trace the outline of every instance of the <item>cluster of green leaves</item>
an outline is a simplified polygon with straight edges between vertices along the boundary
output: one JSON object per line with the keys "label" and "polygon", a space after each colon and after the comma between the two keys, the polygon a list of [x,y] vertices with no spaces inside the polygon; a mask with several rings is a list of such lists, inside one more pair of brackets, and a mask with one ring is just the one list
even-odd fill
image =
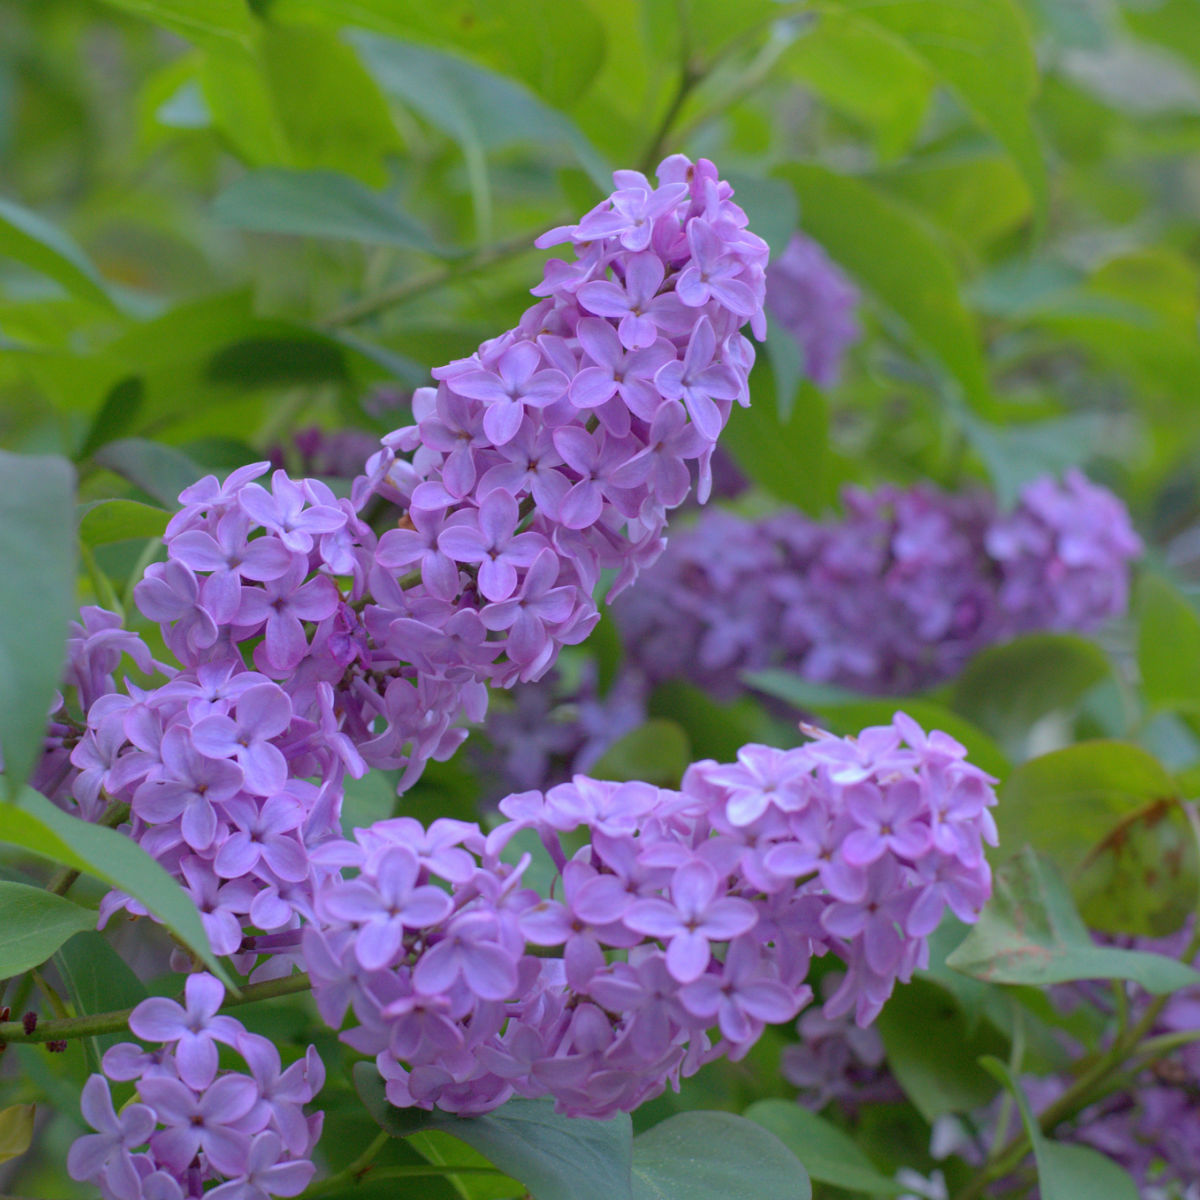
{"label": "cluster of green leaves", "polygon": [[[352,1059],[299,998],[244,1010],[291,1055],[316,1040],[329,1063],[327,1167],[346,1173],[374,1134],[365,1106],[392,1137],[354,1191],[369,1200],[411,1174],[424,1197],[580,1196],[580,1161],[599,1196],[807,1195],[804,1170],[825,1194],[896,1195],[895,1167],[928,1168],[928,1122],[986,1104],[1003,1086],[1015,1097],[1046,1198],[1132,1194],[1113,1163],[1045,1136],[1022,1096],[1019,1073],[1068,1067],[1044,985],[1083,977],[1128,980],[1157,995],[1194,984],[1193,972],[1160,956],[1094,948],[1086,930],[1160,935],[1195,913],[1199,871],[1189,803],[1200,790],[1200,625],[1193,601],[1200,445],[1195,152],[1200,148],[1200,24],[1190,0],[739,0],[583,0],[561,5],[494,0],[19,0],[0,12],[0,743],[5,769],[0,797],[0,980],[38,966],[46,993],[80,1016],[127,1008],[147,993],[104,934],[90,933],[102,888],[118,883],[215,970],[194,910],[166,873],[115,831],[74,823],[28,787],[76,604],[96,602],[139,621],[129,602],[183,485],[273,452],[300,466],[292,438],[303,426],[382,433],[405,419],[384,402],[514,322],[540,269],[531,237],[596,203],[614,166],[645,168],[675,149],[715,158],[776,253],[798,227],[821,242],[862,288],[864,335],[838,388],[825,394],[806,381],[795,345],[773,328],[753,380],[754,406],[733,416],[727,444],[756,487],[745,504],[832,511],[842,484],[929,479],[953,488],[984,479],[1007,504],[1032,476],[1079,462],[1128,498],[1151,545],[1131,620],[1103,641],[1043,635],[986,651],[953,683],[921,697],[869,699],[772,673],[747,681],[845,733],[888,718],[896,706],[960,739],[1001,786],[997,897],[975,931],[941,930],[930,969],[890,1004],[879,1027],[906,1104],[846,1117],[796,1108],[774,1074],[786,1033],[772,1032],[745,1064],[720,1064],[628,1120],[585,1129],[526,1104],[475,1122],[412,1121],[351,1084]],[[81,1083],[110,1034],[48,1059],[36,1046],[11,1046],[20,1068],[0,1100],[0,1180],[58,1195]],[[730,757],[742,742],[795,736],[759,698],[724,706],[674,684],[653,697],[651,722],[612,749],[598,772],[671,784],[692,756]],[[458,761],[433,771],[405,800],[415,814],[474,817],[481,782]],[[372,776],[348,797],[348,823],[391,812],[391,782]],[[606,624],[564,667],[592,658],[610,682],[621,650]],[[1086,1062],[1101,1063],[1113,1031],[1099,1018],[1069,1025]],[[55,1110],[35,1155],[19,1159],[32,1137],[34,1101]]]}

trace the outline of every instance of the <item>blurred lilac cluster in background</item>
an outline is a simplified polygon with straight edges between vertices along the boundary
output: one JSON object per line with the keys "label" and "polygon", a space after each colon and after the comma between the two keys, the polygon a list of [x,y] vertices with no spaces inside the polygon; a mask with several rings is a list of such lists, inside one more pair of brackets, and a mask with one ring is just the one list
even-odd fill
{"label": "blurred lilac cluster in background", "polygon": [[876,694],[902,694],[950,679],[983,647],[1032,631],[1090,632],[1128,607],[1129,564],[1142,548],[1123,503],[1112,493],[1072,470],[1061,482],[1045,476],[1026,487],[1013,511],[1003,514],[985,491],[948,494],[926,485],[846,491],[843,519],[820,521],[791,510],[755,520],[719,510],[704,514],[692,527],[674,535],[662,559],[612,608],[629,658],[652,684],[671,678],[688,679],[721,698],[741,691],[741,672],[779,666],[811,680]]}

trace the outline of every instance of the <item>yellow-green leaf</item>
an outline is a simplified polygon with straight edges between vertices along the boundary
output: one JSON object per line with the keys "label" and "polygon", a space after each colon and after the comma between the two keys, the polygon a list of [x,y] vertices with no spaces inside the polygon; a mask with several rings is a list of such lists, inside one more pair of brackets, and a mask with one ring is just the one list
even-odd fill
{"label": "yellow-green leaf", "polygon": [[21,1104],[8,1107],[0,1111],[0,1165],[25,1153],[32,1140],[36,1108],[35,1104]]}

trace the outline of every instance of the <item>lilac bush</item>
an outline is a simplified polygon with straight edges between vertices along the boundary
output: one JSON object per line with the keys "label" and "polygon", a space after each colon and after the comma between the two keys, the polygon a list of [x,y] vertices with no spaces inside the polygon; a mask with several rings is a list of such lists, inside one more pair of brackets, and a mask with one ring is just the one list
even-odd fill
{"label": "lilac bush", "polygon": [[[444,369],[412,397],[413,424],[385,437],[348,498],[260,462],[186,488],[166,531],[166,560],[148,567],[133,597],[179,665],[161,663],[109,613],[87,608],[72,633],[68,674],[83,720],[60,698],[36,784],[71,813],[120,826],[175,877],[195,902],[213,950],[258,983],[306,969],[320,1014],[354,1051],[374,1057],[391,1104],[478,1115],[514,1097],[549,1097],[564,1115],[600,1117],[631,1109],[719,1057],[742,1058],[767,1026],[791,1020],[810,1002],[809,964],[834,953],[847,971],[821,1010],[826,1020],[873,1021],[896,985],[928,962],[928,938],[946,910],[974,922],[990,892],[992,778],[966,762],[963,746],[904,717],[850,739],[821,733],[792,751],[746,745],[735,763],[696,762],[677,789],[588,779],[506,796],[496,828],[442,818],[428,826],[403,815],[342,836],[342,782],[374,768],[398,770],[403,791],[431,759],[447,758],[486,711],[488,688],[533,683],[599,619],[593,593],[607,571],[614,597],[663,551],[665,513],[686,499],[694,469],[705,498],[715,443],[735,401],[745,402],[753,349],[740,326],[761,334],[766,251],[708,162],[664,161],[656,188],[635,172],[617,172],[617,192],[577,224],[550,232],[541,244],[573,243],[576,261],[554,260],[519,326]],[[272,1046],[220,1011],[225,991],[209,974],[190,975],[182,1002],[152,997],[129,1013],[128,1029],[159,1049],[115,1046],[86,1087],[83,1111],[95,1130],[74,1145],[68,1170],[118,1200],[292,1196],[308,1185],[321,1116],[303,1114],[324,1079],[315,1051],[285,1070]],[[530,841],[555,874],[547,895],[529,887]],[[116,1115],[106,1081],[136,1082],[138,1101]],[[113,891],[101,903],[101,924],[119,910],[145,913],[135,899]],[[221,1069],[222,1047],[240,1054],[250,1073]],[[153,682],[117,678],[124,654]]]}
{"label": "lilac bush", "polygon": [[[600,617],[593,596],[605,571],[616,596],[663,551],[666,512],[686,499],[693,471],[706,498],[715,441],[745,387],[754,352],[740,325],[761,334],[765,252],[710,163],[664,162],[658,187],[623,171],[611,200],[540,241],[575,245],[576,262],[548,262],[538,302],[513,330],[444,368],[412,396],[413,424],[386,436],[348,497],[260,462],[187,487],[166,532],[167,560],[150,565],[132,596],[179,665],[162,663],[110,613],[88,607],[72,633],[67,680],[83,719],[60,697],[36,784],[73,815],[119,825],[177,879],[196,904],[212,949],[257,983],[306,969],[320,1015],[354,1051],[374,1057],[391,1104],[475,1115],[518,1097],[549,1097],[563,1115],[601,1117],[632,1109],[719,1057],[743,1058],[768,1024],[790,1021],[811,1002],[810,961],[831,953],[847,967],[821,1018],[871,1024],[894,988],[928,962],[928,939],[947,910],[973,923],[990,892],[992,778],[966,762],[962,745],[905,717],[847,739],[820,732],[797,750],[745,745],[735,763],[695,762],[678,789],[588,779],[503,798],[498,826],[397,816],[342,836],[342,782],[373,768],[394,769],[408,788],[428,761],[450,756],[487,710],[487,689],[534,684]],[[85,1088],[84,1113],[95,1130],[74,1145],[67,1169],[117,1200],[294,1196],[307,1186],[322,1116],[304,1114],[325,1074],[315,1050],[285,1070],[272,1046],[220,1011],[225,991],[209,974],[190,974],[182,1002],[151,997],[128,1015],[129,1031],[159,1049],[115,1045]],[[757,549],[736,539],[718,563],[732,581]],[[548,859],[554,882],[545,895],[526,883],[535,851]],[[138,1099],[116,1116],[107,1080],[136,1083]],[[102,901],[101,920],[144,908],[116,891]],[[124,654],[152,683],[117,677]],[[220,1067],[230,1050],[246,1061],[248,1074]]]}
{"label": "lilac bush", "polygon": [[[760,337],[766,251],[708,162],[664,161],[657,189],[635,172],[618,172],[615,196],[542,244],[574,243],[578,260],[549,262],[538,302],[515,329],[435,373],[439,384],[413,394],[414,424],[388,435],[345,501],[323,484],[257,463],[186,488],[166,532],[167,560],[149,566],[133,597],[180,665],[160,663],[108,613],[88,608],[71,637],[69,679],[85,718],[77,723],[61,698],[37,784],[83,819],[121,823],[192,895],[214,951],[259,981],[307,967],[320,1011],[355,1050],[375,1056],[392,1104],[479,1114],[515,1095],[552,1097],[562,1113],[598,1116],[629,1109],[718,1056],[742,1057],[767,1024],[790,1020],[811,998],[805,978],[812,956],[835,952],[847,963],[846,981],[824,1008],[870,1023],[896,984],[925,962],[928,937],[946,907],[972,921],[989,893],[992,783],[954,742],[897,715],[894,725],[789,751],[745,746],[736,764],[696,763],[678,790],[588,780],[508,796],[499,827],[399,817],[341,836],[341,782],[374,767],[400,769],[402,790],[431,758],[448,757],[486,710],[487,688],[536,680],[599,619],[593,595],[603,571],[614,571],[613,596],[662,551],[665,512],[685,500],[694,463],[704,498],[715,441],[735,400],[744,402],[753,349],[738,330],[746,320]],[[69,1169],[116,1198],[295,1195],[308,1183],[320,1116],[303,1117],[323,1074],[314,1052],[285,1072],[271,1047],[219,1011],[224,989],[209,975],[191,975],[183,1003],[150,998],[130,1013],[129,1029],[161,1050],[116,1046],[103,1059],[107,1078],[137,1082],[139,1101],[116,1117],[103,1076],[88,1081],[84,1112],[96,1130],[74,1146]],[[524,885],[530,854],[504,855],[533,835],[558,873],[549,897]],[[157,683],[149,688],[116,677],[123,653]],[[238,1050],[251,1074],[218,1070],[220,1045]],[[142,906],[116,891],[105,898],[100,917]],[[367,501],[384,501],[382,534],[362,518]],[[568,859],[562,835],[587,839]]]}

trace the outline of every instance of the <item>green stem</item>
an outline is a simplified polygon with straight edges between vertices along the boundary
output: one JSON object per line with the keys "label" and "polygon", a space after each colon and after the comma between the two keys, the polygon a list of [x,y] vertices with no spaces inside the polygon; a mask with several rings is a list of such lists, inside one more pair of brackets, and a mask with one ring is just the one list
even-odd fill
{"label": "green stem", "polygon": [[36,985],[60,1019],[68,1019],[67,1009],[58,992],[51,986],[37,969],[32,969],[31,975]]}
{"label": "green stem", "polygon": [[[520,255],[533,249],[533,241],[545,230],[540,228],[534,232],[528,232],[482,248],[469,257],[433,270],[426,274],[404,280],[376,294],[351,304],[331,314],[324,323],[334,327],[355,324],[407,300],[479,272],[497,263]],[[559,222],[552,220],[550,226]]]}
{"label": "green stem", "polygon": [[[1091,1093],[1101,1080],[1124,1061],[1124,1054],[1115,1059],[1116,1046],[1109,1053],[1104,1055],[1082,1074],[1061,1096],[1038,1115],[1038,1122],[1043,1132],[1048,1133],[1060,1123],[1086,1106],[1090,1101]],[[1022,1132],[960,1191],[954,1196],[952,1200],[976,1200],[983,1195],[988,1184],[1009,1174],[1018,1167],[1030,1152],[1032,1147],[1028,1134]]]}
{"label": "green stem", "polygon": [[[1176,1048],[1200,1040],[1200,1031],[1185,1031],[1148,1037],[1171,995],[1161,995],[1154,999],[1137,1022],[1130,1026],[1123,984],[1118,995],[1119,1029],[1110,1050],[1096,1059],[1062,1095],[1039,1114],[1038,1125],[1047,1134],[1100,1099],[1133,1084],[1138,1074]],[[963,1188],[954,1196],[952,1200],[978,1200],[990,1183],[1014,1171],[1031,1151],[1032,1146],[1027,1133],[1018,1136]],[[1179,957],[1182,962],[1190,966],[1200,954],[1200,920],[1198,916],[1187,946]],[[1194,801],[1183,801],[1181,806],[1200,848],[1200,814]]]}
{"label": "green stem", "polygon": [[301,1195],[300,1200],[308,1200],[312,1197],[323,1195],[346,1184],[357,1184],[361,1182],[362,1176],[371,1171],[375,1160],[390,1140],[390,1135],[382,1130],[373,1140],[363,1153],[345,1167],[333,1175],[310,1185]]}
{"label": "green stem", "polygon": [[[1179,1032],[1144,1040],[1121,1039],[1094,1063],[1061,1095],[1038,1115],[1038,1123],[1043,1133],[1050,1134],[1058,1126],[1114,1090],[1111,1084],[1116,1077],[1125,1080],[1139,1073],[1152,1063],[1179,1046],[1200,1040],[1200,1031]],[[954,1196],[954,1200],[978,1200],[990,1183],[1009,1174],[1018,1167],[1033,1148],[1028,1135],[1022,1132],[982,1171]],[[1126,1071],[1127,1065],[1133,1059],[1140,1060],[1135,1070]]]}
{"label": "green stem", "polygon": [[[0,1044],[15,1042],[40,1043],[55,1040],[63,1040],[123,1031],[128,1028],[128,1019],[134,1009],[130,1009],[40,1022],[32,1034],[26,1034],[20,1021],[0,1022]],[[269,980],[243,987],[240,996],[229,996],[222,1007],[226,1008],[305,991],[311,989],[311,981],[306,974],[298,974],[281,979]]]}
{"label": "green stem", "polygon": [[763,83],[787,48],[788,42],[781,39],[765,44],[744,72],[719,96],[684,123],[675,135],[675,142],[684,143],[709,122],[726,114],[736,103],[754,93]]}
{"label": "green stem", "polygon": [[1137,1068],[1139,1070],[1163,1057],[1173,1050],[1200,1040],[1200,1029],[1195,1029],[1156,1036],[1143,1042],[1137,1052],[1138,1058],[1145,1057],[1146,1061]]}
{"label": "green stem", "polygon": [[[1022,1011],[1014,998],[1010,997],[1010,1001],[1013,1020],[1013,1034],[1008,1066],[1013,1079],[1018,1077],[1022,1067],[1025,1051],[1025,1029]],[[992,1153],[998,1151],[1007,1140],[1009,1126],[1015,1106],[1012,1094],[1006,1088],[1002,1095],[1001,1104],[993,1138],[993,1144],[987,1160],[991,1161]]]}
{"label": "green stem", "polygon": [[687,100],[696,86],[705,77],[705,70],[688,59],[683,63],[675,92],[639,164],[639,169],[644,173],[651,173],[664,156],[673,126]]}

